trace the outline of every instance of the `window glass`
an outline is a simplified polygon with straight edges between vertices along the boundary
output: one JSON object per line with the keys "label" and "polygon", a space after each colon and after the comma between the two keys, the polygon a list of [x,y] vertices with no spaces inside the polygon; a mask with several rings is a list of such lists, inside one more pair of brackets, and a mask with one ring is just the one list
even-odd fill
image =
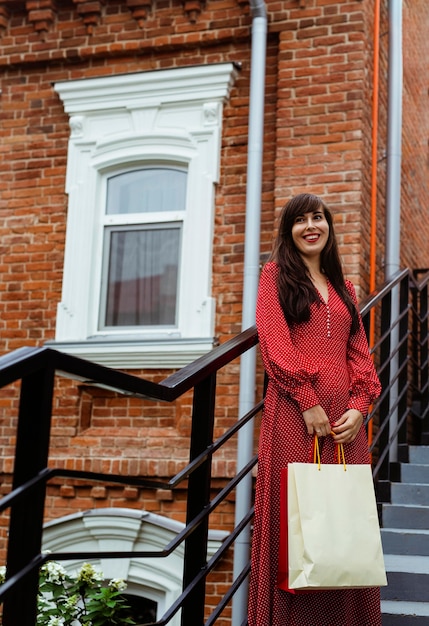
{"label": "window glass", "polygon": [[147,168],[120,174],[109,178],[107,189],[107,202],[106,211],[107,215],[171,211],[180,211],[185,210],[186,194],[186,172],[177,169],[167,168]]}
{"label": "window glass", "polygon": [[163,325],[175,325],[177,308],[179,263],[181,231],[180,225],[174,226],[163,224],[160,228],[151,226],[132,229],[106,229],[106,248],[109,252],[107,269],[105,306],[104,327]]}
{"label": "window glass", "polygon": [[[183,219],[176,216],[186,209],[186,193],[187,171],[176,167],[163,167],[157,166],[128,171],[110,176],[107,180],[106,223],[104,227],[104,240],[102,290],[100,305],[100,327],[177,326],[178,295],[178,285],[181,239]],[[152,218],[154,213],[162,214],[155,223]]]}

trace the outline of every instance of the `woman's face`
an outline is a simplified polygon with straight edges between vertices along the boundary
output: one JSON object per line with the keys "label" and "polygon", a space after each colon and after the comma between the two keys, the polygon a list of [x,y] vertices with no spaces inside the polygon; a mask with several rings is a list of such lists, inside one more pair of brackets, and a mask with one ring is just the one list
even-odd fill
{"label": "woman's face", "polygon": [[318,257],[325,247],[329,237],[329,225],[327,221],[322,207],[319,209],[299,215],[295,219],[291,230],[292,239],[298,251],[304,259]]}

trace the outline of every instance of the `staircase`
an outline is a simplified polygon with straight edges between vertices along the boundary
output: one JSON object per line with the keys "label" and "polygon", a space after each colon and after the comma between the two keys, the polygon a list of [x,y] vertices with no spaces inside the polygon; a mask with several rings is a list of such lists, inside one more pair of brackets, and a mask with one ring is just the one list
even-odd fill
{"label": "staircase", "polygon": [[400,482],[391,484],[391,503],[382,505],[382,540],[388,580],[388,586],[381,589],[383,621],[383,626],[428,626],[429,622],[429,446],[409,446],[409,462],[400,464]]}

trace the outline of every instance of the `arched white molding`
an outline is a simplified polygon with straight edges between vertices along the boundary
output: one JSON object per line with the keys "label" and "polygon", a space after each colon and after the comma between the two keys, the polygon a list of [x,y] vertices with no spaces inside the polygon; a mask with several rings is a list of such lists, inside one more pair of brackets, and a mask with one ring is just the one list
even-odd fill
{"label": "arched white molding", "polygon": [[[70,515],[47,523],[44,528],[43,539],[43,550],[54,552],[96,551],[150,551],[163,549],[184,527],[182,523],[144,511],[122,508],[103,508],[90,510]],[[182,544],[172,554],[164,558],[152,558],[144,559],[132,558],[91,560],[95,567],[99,567],[106,579],[121,578],[128,582],[128,592],[158,602],[158,620],[180,595],[182,588],[184,545]],[[215,553],[228,533],[223,531],[209,531],[208,559]],[[81,566],[83,561],[72,560],[61,562],[67,571],[73,572]],[[171,620],[171,626],[180,626],[180,612]]]}

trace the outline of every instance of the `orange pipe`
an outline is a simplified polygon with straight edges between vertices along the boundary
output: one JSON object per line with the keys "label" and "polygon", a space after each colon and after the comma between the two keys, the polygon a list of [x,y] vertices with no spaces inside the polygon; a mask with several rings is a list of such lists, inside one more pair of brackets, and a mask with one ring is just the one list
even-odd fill
{"label": "orange pipe", "polygon": [[[374,11],[373,56],[373,91],[372,114],[372,144],[371,167],[371,205],[370,222],[371,226],[370,233],[370,268],[369,285],[370,293],[374,291],[376,287],[376,246],[377,240],[376,236],[377,226],[377,172],[378,160],[377,156],[378,150],[378,111],[379,81],[379,45],[380,23],[380,0],[375,0]],[[375,339],[375,312],[373,308],[370,313],[369,342],[370,348],[374,347]],[[368,425],[368,434],[369,444],[372,444],[373,430],[372,419]]]}

